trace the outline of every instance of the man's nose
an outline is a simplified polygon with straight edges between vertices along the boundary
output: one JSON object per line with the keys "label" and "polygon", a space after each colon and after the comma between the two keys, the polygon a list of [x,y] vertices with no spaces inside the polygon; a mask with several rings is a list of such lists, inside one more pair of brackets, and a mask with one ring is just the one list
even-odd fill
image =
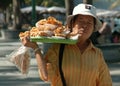
{"label": "man's nose", "polygon": [[82,28],[85,28],[83,29],[87,28],[87,26],[85,23],[83,26],[82,24]]}

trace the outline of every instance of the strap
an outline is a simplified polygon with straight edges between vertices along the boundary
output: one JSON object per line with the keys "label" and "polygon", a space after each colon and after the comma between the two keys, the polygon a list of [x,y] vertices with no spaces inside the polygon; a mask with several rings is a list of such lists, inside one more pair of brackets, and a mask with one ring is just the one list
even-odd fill
{"label": "strap", "polygon": [[61,78],[63,85],[64,86],[66,86],[66,82],[64,76],[62,69],[62,63],[63,55],[65,44],[61,44],[60,46],[59,53],[59,69],[61,77]]}

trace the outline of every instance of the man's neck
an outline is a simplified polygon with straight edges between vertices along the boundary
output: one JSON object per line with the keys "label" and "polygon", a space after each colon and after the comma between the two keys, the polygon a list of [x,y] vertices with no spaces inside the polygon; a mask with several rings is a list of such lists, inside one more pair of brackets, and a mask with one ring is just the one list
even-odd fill
{"label": "man's neck", "polygon": [[82,54],[88,46],[90,42],[88,39],[87,41],[79,42],[78,41],[77,45],[80,50]]}

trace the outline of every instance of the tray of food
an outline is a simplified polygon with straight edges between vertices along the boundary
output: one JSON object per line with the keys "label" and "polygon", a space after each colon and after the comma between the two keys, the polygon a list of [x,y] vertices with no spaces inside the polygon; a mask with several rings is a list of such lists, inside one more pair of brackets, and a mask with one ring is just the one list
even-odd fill
{"label": "tray of food", "polygon": [[77,33],[77,31],[73,32],[68,28],[66,26],[62,25],[62,23],[54,18],[55,17],[49,17],[46,19],[42,19],[37,22],[36,21],[36,25],[30,29],[30,31],[21,32],[19,35],[20,38],[23,39],[21,38],[26,36],[29,37],[32,42],[36,42],[51,43],[59,43],[70,44],[74,44],[76,43],[79,36]]}

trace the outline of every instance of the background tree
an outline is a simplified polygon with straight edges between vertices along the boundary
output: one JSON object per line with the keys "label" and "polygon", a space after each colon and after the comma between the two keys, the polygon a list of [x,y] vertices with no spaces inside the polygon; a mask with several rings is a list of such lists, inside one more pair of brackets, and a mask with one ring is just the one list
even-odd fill
{"label": "background tree", "polygon": [[[65,1],[63,0],[36,0],[36,3],[35,4],[39,6],[49,7],[54,6],[65,7]],[[26,5],[26,6],[30,6],[31,4],[31,0],[24,0],[24,1]]]}
{"label": "background tree", "polygon": [[83,3],[93,4],[93,0],[83,0]]}
{"label": "background tree", "polygon": [[65,3],[64,2],[66,1],[62,0],[43,0],[41,4],[39,5],[43,6],[48,7],[54,6],[65,7]]}
{"label": "background tree", "polygon": [[11,2],[12,4],[12,0],[0,0],[0,7],[3,11],[4,10],[8,7]]}
{"label": "background tree", "polygon": [[20,5],[20,0],[12,0],[13,2],[12,1],[13,5],[13,27],[14,31],[15,29],[20,30],[21,28],[21,18]]}
{"label": "background tree", "polygon": [[111,8],[111,10],[120,5],[120,0],[116,0],[114,3],[113,2],[109,8],[110,10]]}
{"label": "background tree", "polygon": [[[5,18],[5,22],[6,24],[9,23],[9,19],[10,13],[9,11],[10,7],[10,3],[12,3],[12,0],[0,0],[0,9],[3,14],[4,12]],[[9,8],[9,9],[8,10],[8,8]]]}
{"label": "background tree", "polygon": [[73,1],[74,0],[65,0],[66,12],[66,16],[70,15],[71,13],[72,15],[73,6],[74,8]]}

